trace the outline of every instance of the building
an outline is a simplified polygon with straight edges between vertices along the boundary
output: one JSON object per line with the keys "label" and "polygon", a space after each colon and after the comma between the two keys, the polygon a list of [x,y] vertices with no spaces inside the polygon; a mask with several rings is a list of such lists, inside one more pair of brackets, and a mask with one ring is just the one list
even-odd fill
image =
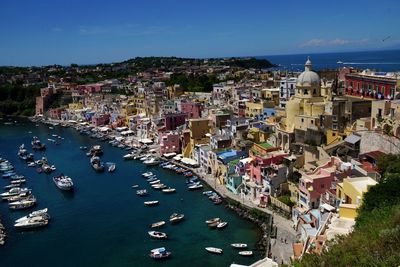
{"label": "building", "polygon": [[285,108],[286,106],[287,101],[293,96],[295,95],[295,94],[297,79],[296,77],[283,77],[282,79],[281,77],[280,85],[279,90],[280,88],[279,97],[279,107],[281,108]]}
{"label": "building", "polygon": [[91,119],[93,125],[96,126],[107,125],[109,123],[110,119],[110,115],[108,114],[95,114]]}
{"label": "building", "polygon": [[163,155],[169,153],[180,153],[181,148],[180,143],[180,134],[177,132],[168,132],[164,133],[161,133],[159,136],[160,151],[160,155]]}
{"label": "building", "polygon": [[181,101],[180,107],[181,109],[180,111],[183,113],[187,114],[188,118],[190,119],[194,119],[201,118],[202,116],[203,109],[203,105],[200,103],[193,102],[189,101]]}
{"label": "building", "polygon": [[338,183],[336,189],[336,197],[340,200],[339,211],[339,216],[343,218],[347,218],[354,219],[357,217],[357,208],[361,205],[363,196],[369,189],[371,187],[377,184],[377,181],[376,181],[370,177],[359,177],[355,178],[345,178],[342,183]]}
{"label": "building", "polygon": [[169,131],[174,130],[178,129],[176,128],[178,127],[185,124],[188,115],[185,113],[166,113],[168,114],[164,114],[164,122],[165,130]]}

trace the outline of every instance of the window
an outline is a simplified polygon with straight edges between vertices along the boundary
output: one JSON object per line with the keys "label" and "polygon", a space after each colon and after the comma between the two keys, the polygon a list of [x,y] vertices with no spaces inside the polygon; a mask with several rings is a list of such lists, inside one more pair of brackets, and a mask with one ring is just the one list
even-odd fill
{"label": "window", "polygon": [[333,124],[332,125],[332,130],[337,130],[337,124],[335,123]]}
{"label": "window", "polygon": [[337,120],[337,115],[333,115],[332,117],[332,121],[336,122]]}
{"label": "window", "polygon": [[301,122],[304,122],[304,119],[302,117]]}
{"label": "window", "polygon": [[336,135],[336,133],[332,133],[332,136],[335,137]]}
{"label": "window", "polygon": [[315,121],[311,120],[311,124],[314,124],[314,122]]}
{"label": "window", "polygon": [[316,89],[313,89],[313,95],[316,95],[317,94]]}
{"label": "window", "polygon": [[324,184],[319,185],[322,187],[320,188],[324,188]]}
{"label": "window", "polygon": [[290,84],[290,89],[293,90],[293,84]]}
{"label": "window", "polygon": [[308,90],[306,89],[304,89],[304,95],[308,95]]}

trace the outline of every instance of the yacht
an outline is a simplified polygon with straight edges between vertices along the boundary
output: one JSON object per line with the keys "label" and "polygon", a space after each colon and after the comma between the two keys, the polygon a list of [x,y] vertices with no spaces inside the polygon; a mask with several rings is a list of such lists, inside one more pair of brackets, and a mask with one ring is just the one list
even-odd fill
{"label": "yacht", "polygon": [[48,219],[45,218],[41,216],[35,216],[33,217],[14,224],[14,227],[22,229],[33,228],[35,228],[45,226],[48,224]]}
{"label": "yacht", "polygon": [[1,196],[3,200],[5,200],[13,196],[14,196],[18,195],[22,193],[28,192],[31,190],[27,188],[23,188],[15,187],[17,188],[12,188],[7,192],[0,194],[0,196]]}
{"label": "yacht", "polygon": [[29,208],[35,205],[36,203],[36,198],[32,196],[29,197],[18,201],[17,201],[9,203],[9,208],[15,210],[24,209]]}
{"label": "yacht", "polygon": [[165,239],[167,238],[167,234],[162,232],[154,231],[149,231],[148,234],[152,237],[158,239]]}
{"label": "yacht", "polygon": [[72,190],[74,185],[72,179],[69,177],[65,175],[61,174],[61,175],[53,177],[53,180],[57,187],[62,190],[67,191]]}
{"label": "yacht", "polygon": [[47,219],[50,219],[50,217],[47,213],[48,209],[47,208],[43,209],[34,211],[27,215],[16,220],[15,223],[18,223],[34,217],[37,216],[47,217]]}

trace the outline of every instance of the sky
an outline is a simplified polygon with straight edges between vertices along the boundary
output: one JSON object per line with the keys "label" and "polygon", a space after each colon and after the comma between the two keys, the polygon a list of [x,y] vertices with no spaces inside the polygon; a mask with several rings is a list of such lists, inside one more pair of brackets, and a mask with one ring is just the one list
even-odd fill
{"label": "sky", "polygon": [[192,0],[155,0],[149,1],[129,0],[13,0],[2,1],[0,21],[0,65],[33,66],[56,64],[67,65],[72,63],[87,64],[118,62],[138,56],[214,57],[270,55],[394,49],[400,48],[400,1],[396,0],[337,0],[333,1],[323,0]]}

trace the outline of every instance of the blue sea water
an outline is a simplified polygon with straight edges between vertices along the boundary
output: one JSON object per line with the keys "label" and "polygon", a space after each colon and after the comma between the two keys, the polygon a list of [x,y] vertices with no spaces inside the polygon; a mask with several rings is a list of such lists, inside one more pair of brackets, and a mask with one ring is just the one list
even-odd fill
{"label": "blue sea water", "polygon": [[[8,235],[5,246],[0,247],[0,267],[38,266],[42,267],[119,266],[228,266],[233,262],[241,264],[250,264],[263,256],[258,251],[254,257],[245,258],[237,254],[237,250],[230,248],[230,243],[242,242],[248,244],[250,249],[254,249],[256,241],[260,238],[260,233],[256,226],[222,206],[215,206],[199,191],[193,192],[187,190],[183,176],[155,167],[148,168],[138,161],[123,161],[121,157],[127,152],[78,134],[74,129],[56,127],[53,131],[44,125],[37,126],[29,122],[21,122],[11,125],[4,125],[4,120],[0,120],[0,154],[11,161],[19,173],[27,177],[27,187],[31,188],[38,201],[36,209],[48,208],[52,219],[47,227],[28,231],[18,231],[13,228],[14,220],[27,214],[31,210],[19,211],[10,211],[6,202],[0,203],[0,215]],[[57,168],[56,174],[61,172],[73,178],[75,185],[74,192],[62,192],[53,184],[52,175],[38,174],[34,168],[30,168],[16,156],[19,145],[23,143],[30,149],[31,136],[37,136],[46,143],[48,149],[44,152],[35,153],[36,158],[46,156],[51,164],[55,164]],[[80,150],[80,146],[89,146],[100,143],[104,150],[103,162],[112,161],[118,165],[115,173],[96,173],[90,166],[84,151]],[[152,190],[141,174],[150,169],[166,184],[177,189],[177,194],[166,194]],[[152,240],[147,233],[150,229],[149,224],[165,219],[167,223],[160,231],[166,232],[170,238],[166,241]],[[172,252],[172,257],[166,261],[158,262],[148,257],[149,249],[164,246]],[[213,217],[220,217],[229,223],[224,230],[210,230],[203,221]],[[184,213],[186,220],[174,226],[168,223],[169,216],[175,212]],[[130,188],[134,184],[138,184],[150,192],[150,196],[140,197],[135,194],[136,189]],[[225,252],[221,255],[208,254],[204,248],[208,246],[222,247]],[[64,138],[58,146],[46,140],[56,133]],[[143,201],[159,200],[161,205],[154,207],[145,207]],[[6,179],[0,179],[0,187],[9,183]]]}
{"label": "blue sea water", "polygon": [[[305,62],[306,62],[308,55],[311,58],[314,70],[329,69],[336,69],[343,66],[352,67],[360,69],[373,69],[377,71],[390,72],[400,71],[400,50],[385,50],[381,51],[350,52],[330,53],[306,54],[282,55],[261,56],[256,58],[264,58],[275,64],[280,65],[278,69],[290,71],[303,71]],[[338,61],[344,62],[339,64]]]}

